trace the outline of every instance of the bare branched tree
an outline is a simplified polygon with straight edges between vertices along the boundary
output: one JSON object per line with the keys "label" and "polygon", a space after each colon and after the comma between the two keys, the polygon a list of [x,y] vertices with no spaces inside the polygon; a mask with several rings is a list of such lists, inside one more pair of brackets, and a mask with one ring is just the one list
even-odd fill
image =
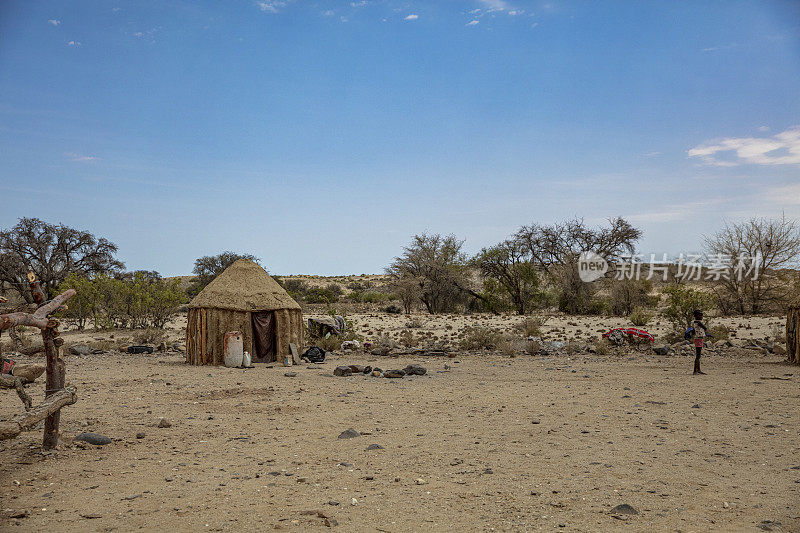
{"label": "bare branched tree", "polygon": [[577,259],[582,251],[592,251],[610,262],[614,262],[626,254],[634,254],[636,241],[641,237],[642,232],[620,216],[609,220],[609,227],[589,228],[583,220],[578,218],[547,226],[536,224],[521,227],[514,238],[522,243],[530,257],[531,262],[546,273],[552,283],[560,288],[559,307],[564,311],[571,313],[588,312],[594,290],[592,284],[582,282],[578,276]]}
{"label": "bare branched tree", "polygon": [[778,219],[753,218],[745,222],[726,224],[722,230],[706,238],[707,253],[733,263],[734,267],[727,279],[721,278],[722,285],[717,293],[721,310],[743,314],[756,314],[781,309],[785,305],[788,292],[782,269],[797,268],[800,263],[800,227],[795,221],[784,218]]}
{"label": "bare branched tree", "polygon": [[52,298],[58,286],[71,273],[86,276],[117,271],[125,266],[115,258],[117,246],[104,238],[99,238],[87,232],[78,230],[62,225],[53,225],[36,218],[22,218],[12,229],[0,232],[0,282],[5,283],[16,289],[28,303],[33,303],[33,297],[28,289],[27,273],[32,270],[36,275],[47,298]]}

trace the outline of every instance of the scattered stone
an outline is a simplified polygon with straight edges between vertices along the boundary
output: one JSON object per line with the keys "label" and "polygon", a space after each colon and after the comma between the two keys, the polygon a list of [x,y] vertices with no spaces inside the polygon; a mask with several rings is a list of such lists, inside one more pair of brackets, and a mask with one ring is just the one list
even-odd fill
{"label": "scattered stone", "polygon": [[540,420],[536,419],[534,419],[530,421],[532,422],[530,423],[535,424],[540,424]]}
{"label": "scattered stone", "polygon": [[127,501],[131,501],[136,499],[142,497],[142,494],[140,493],[136,494],[135,494],[124,497],[123,499]]}
{"label": "scattered stone", "polygon": [[102,518],[102,514],[98,513],[89,512],[80,513],[80,517],[87,519],[97,519]]}
{"label": "scattered stone", "polygon": [[330,500],[329,499],[328,504],[332,506],[336,506],[340,505],[340,502],[334,500]]}
{"label": "scattered stone", "polygon": [[422,485],[426,484],[426,481],[422,478],[419,478],[415,479],[415,484],[418,485]]}
{"label": "scattered stone", "polygon": [[695,404],[690,408],[695,409],[700,409],[701,407],[701,405],[699,404]]}
{"label": "scattered stone", "polygon": [[324,519],[324,525],[328,527],[334,527],[338,526],[338,521],[334,519],[329,517]]}
{"label": "scattered stone", "polygon": [[90,444],[97,445],[106,445],[112,442],[110,438],[104,435],[96,433],[89,432],[85,432],[80,434],[73,439],[76,441],[81,441],[86,442]]}
{"label": "scattered stone", "polygon": [[665,345],[660,347],[655,347],[654,346],[653,351],[656,355],[660,355],[664,356],[669,355],[672,350],[670,346],[669,345]]}
{"label": "scattered stone", "polygon": [[27,510],[22,510],[14,512],[8,516],[11,518],[18,519],[29,517],[28,516],[30,515],[30,511],[26,509]]}
{"label": "scattered stone", "polygon": [[139,432],[136,434],[136,438],[139,439],[144,439],[146,436],[147,435],[143,432]]}
{"label": "scattered stone", "polygon": [[354,428],[350,428],[347,430],[342,432],[338,437],[338,439],[345,439],[354,438],[360,436],[360,433],[353,429]]}
{"label": "scattered stone", "polygon": [[490,468],[486,468],[483,473],[486,474],[492,474],[494,473],[492,469]]}
{"label": "scattered stone", "polygon": [[416,364],[411,364],[406,367],[403,371],[406,375],[425,375],[428,370],[420,365]]}
{"label": "scattered stone", "polygon": [[160,418],[160,419],[157,425],[158,428],[170,428],[172,425],[170,421],[168,419],[164,418]]}
{"label": "scattered stone", "polygon": [[378,444],[370,444],[366,449],[367,451],[372,450],[381,450],[385,448]]}
{"label": "scattered stone", "polygon": [[621,504],[616,506],[609,511],[609,514],[624,515],[639,515],[638,511],[632,506],[628,504]]}
{"label": "scattered stone", "polygon": [[289,377],[296,377],[297,375],[297,373],[295,372],[286,372],[285,371],[284,376]]}
{"label": "scattered stone", "polygon": [[353,372],[350,366],[338,366],[334,371],[334,375],[337,376],[351,376]]}
{"label": "scattered stone", "polygon": [[91,348],[86,345],[80,344],[78,345],[74,345],[69,347],[69,353],[73,355],[83,355],[83,356],[91,354]]}
{"label": "scattered stone", "polygon": [[382,375],[386,378],[400,378],[404,377],[405,373],[403,370],[388,370]]}

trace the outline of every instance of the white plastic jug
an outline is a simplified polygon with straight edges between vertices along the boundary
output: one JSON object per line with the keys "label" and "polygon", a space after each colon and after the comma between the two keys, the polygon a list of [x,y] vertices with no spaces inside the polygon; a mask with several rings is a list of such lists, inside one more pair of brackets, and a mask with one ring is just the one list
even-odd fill
{"label": "white plastic jug", "polygon": [[251,357],[249,353],[250,352],[245,351],[243,354],[242,367],[248,368],[252,365]]}
{"label": "white plastic jug", "polygon": [[237,331],[226,333],[224,337],[224,364],[226,367],[233,368],[241,367],[243,360],[243,338],[241,333]]}

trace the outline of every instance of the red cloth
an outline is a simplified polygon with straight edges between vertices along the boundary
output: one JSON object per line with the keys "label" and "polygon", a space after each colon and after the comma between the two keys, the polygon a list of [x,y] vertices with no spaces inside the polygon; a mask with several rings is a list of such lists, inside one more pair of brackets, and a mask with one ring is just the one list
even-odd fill
{"label": "red cloth", "polygon": [[694,338],[694,346],[697,347],[701,347],[701,349],[704,345],[704,339],[700,338],[696,338],[695,340]]}

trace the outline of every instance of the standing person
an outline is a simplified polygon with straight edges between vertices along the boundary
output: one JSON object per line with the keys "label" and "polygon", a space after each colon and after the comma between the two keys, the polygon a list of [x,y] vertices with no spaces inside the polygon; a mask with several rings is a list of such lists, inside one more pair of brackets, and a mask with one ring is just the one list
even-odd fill
{"label": "standing person", "polygon": [[698,375],[706,374],[700,370],[700,361],[705,338],[707,334],[708,329],[703,322],[703,314],[701,310],[694,310],[693,315],[694,319],[692,323],[694,343],[696,355],[693,374]]}

